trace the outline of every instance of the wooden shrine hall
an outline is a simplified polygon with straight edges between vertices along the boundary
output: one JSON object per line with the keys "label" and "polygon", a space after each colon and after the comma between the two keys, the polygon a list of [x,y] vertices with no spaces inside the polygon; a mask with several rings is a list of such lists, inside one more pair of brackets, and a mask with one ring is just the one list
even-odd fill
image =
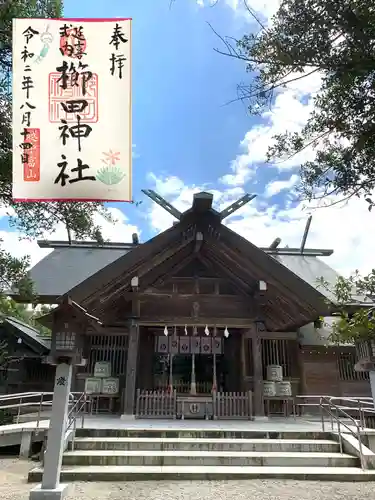
{"label": "wooden shrine hall", "polygon": [[241,418],[288,411],[288,405],[296,394],[368,395],[370,391],[366,375],[354,371],[355,354],[352,346],[331,346],[324,337],[324,328],[316,327],[318,318],[330,316],[335,308],[328,293],[316,285],[320,276],[333,283],[339,275],[319,258],[331,255],[333,250],[305,249],[310,217],[300,248],[280,248],[279,238],[266,248],[257,247],[223,224],[224,219],[255,197],[248,194],[220,213],[213,208],[213,195],[204,192],[195,194],[191,208],[182,214],[152,190],[143,192],[170,213],[176,220],[172,227],[142,244],[135,235],[131,244],[70,242],[41,242],[40,246],[54,249],[30,271],[40,302],[57,303],[59,298],[69,297],[102,323],[86,328],[84,343],[86,366],[76,368],[73,391],[85,390],[97,398],[97,411],[109,411],[141,417],[180,418]]}

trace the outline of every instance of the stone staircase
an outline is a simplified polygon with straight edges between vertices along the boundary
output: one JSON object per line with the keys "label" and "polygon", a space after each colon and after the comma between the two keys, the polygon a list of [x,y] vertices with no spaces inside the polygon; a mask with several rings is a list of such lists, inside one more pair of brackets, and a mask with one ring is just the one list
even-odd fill
{"label": "stone staircase", "polygon": [[[362,471],[357,457],[341,452],[335,435],[319,432],[283,432],[207,430],[162,430],[158,429],[106,430],[93,430],[83,429],[78,431],[74,444],[74,449],[64,453],[61,481],[113,481],[187,479],[230,479],[277,478],[337,480],[375,480],[375,471]],[[42,469],[37,467],[29,472],[28,482],[41,481]]]}

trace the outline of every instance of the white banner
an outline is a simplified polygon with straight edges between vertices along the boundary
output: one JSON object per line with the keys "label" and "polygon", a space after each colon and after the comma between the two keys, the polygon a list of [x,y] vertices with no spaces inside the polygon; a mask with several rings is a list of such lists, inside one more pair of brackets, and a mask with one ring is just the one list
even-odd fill
{"label": "white banner", "polygon": [[220,337],[213,337],[212,342],[212,350],[213,354],[222,354],[222,338]]}
{"label": "white banner", "polygon": [[212,341],[211,337],[202,337],[201,340],[201,353],[204,354],[211,354],[212,352]]}
{"label": "white banner", "polygon": [[164,336],[159,336],[157,337],[158,341],[158,345],[157,350],[158,353],[165,354],[169,352],[169,342],[168,337]]}
{"label": "white banner", "polygon": [[182,354],[189,354],[190,352],[190,337],[186,336],[182,336],[181,338],[180,336],[179,347],[179,352]]}
{"label": "white banner", "polygon": [[192,336],[191,338],[190,336],[191,344],[191,353],[194,354],[200,354],[201,338],[201,337],[196,336]]}
{"label": "white banner", "polygon": [[98,201],[131,201],[131,173],[132,155],[131,122],[131,19],[93,20],[58,19],[13,19],[13,198],[17,201],[75,200]]}

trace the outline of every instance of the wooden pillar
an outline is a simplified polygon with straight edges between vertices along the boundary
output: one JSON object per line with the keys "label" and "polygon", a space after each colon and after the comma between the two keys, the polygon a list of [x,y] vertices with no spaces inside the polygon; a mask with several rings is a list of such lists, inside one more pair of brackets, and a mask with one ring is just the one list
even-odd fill
{"label": "wooden pillar", "polygon": [[136,386],[137,368],[139,353],[139,323],[140,303],[135,291],[134,293],[134,297],[132,301],[132,318],[129,333],[128,353],[127,357],[126,376],[126,382],[124,394],[124,415],[133,415],[134,413]]}
{"label": "wooden pillar", "polygon": [[262,356],[262,352],[261,339],[259,334],[260,329],[257,323],[256,326],[253,330],[252,341],[253,371],[254,389],[253,401],[254,403],[254,412],[255,416],[264,416],[263,386],[263,377]]}
{"label": "wooden pillar", "polygon": [[246,346],[245,348],[246,342],[245,331],[242,331],[241,334],[241,378],[242,376],[241,383],[241,391],[247,391],[248,389],[246,385],[246,376],[247,374],[246,369],[248,360],[246,360]]}

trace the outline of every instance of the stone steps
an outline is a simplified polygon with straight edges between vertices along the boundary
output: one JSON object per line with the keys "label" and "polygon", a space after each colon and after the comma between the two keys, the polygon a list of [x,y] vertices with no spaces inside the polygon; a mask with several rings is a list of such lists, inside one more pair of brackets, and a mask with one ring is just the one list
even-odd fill
{"label": "stone steps", "polygon": [[150,438],[154,439],[159,438],[186,438],[195,440],[202,439],[310,439],[308,440],[321,439],[329,440],[333,438],[330,432],[312,431],[268,431],[231,429],[189,428],[156,428],[105,429],[103,428],[93,429],[77,429],[77,438],[83,438],[87,437],[96,438]]}
{"label": "stone steps", "polygon": [[[361,471],[358,457],[343,453],[339,453],[340,449],[337,439],[333,434],[314,431],[308,432],[287,431],[277,432],[231,429],[212,429],[160,427],[144,429],[78,429],[74,444],[74,448],[64,453],[60,481],[108,481],[192,479],[276,478],[339,480],[361,481],[375,480],[375,471]],[[29,482],[41,481],[42,469],[38,468],[29,471]]]}
{"label": "stone steps", "polygon": [[250,452],[254,451],[265,452],[279,451],[284,452],[339,452],[339,443],[332,440],[294,439],[233,439],[229,438],[213,439],[204,438],[200,439],[184,438],[145,438],[141,437],[133,438],[119,438],[115,437],[97,438],[85,437],[87,438],[76,438],[74,442],[74,450],[145,450],[166,451],[170,450],[181,451],[246,451]]}
{"label": "stone steps", "polygon": [[286,464],[290,467],[354,467],[358,465],[358,458],[349,455],[337,453],[284,452],[212,451],[122,451],[97,450],[64,452],[63,465],[96,466],[186,466],[204,467],[209,466],[243,467],[256,466],[279,467]]}
{"label": "stone steps", "polygon": [[[61,473],[61,482],[82,481],[134,481],[157,480],[227,480],[250,479],[284,479],[338,481],[375,481],[375,471],[371,470],[362,471],[360,468],[352,467],[257,467],[228,467],[222,466],[208,467],[192,467],[186,466],[182,467],[170,466],[157,467],[145,466],[140,467],[124,466],[93,466],[79,467],[64,467]],[[43,469],[37,468],[29,472],[28,482],[41,482]]]}

